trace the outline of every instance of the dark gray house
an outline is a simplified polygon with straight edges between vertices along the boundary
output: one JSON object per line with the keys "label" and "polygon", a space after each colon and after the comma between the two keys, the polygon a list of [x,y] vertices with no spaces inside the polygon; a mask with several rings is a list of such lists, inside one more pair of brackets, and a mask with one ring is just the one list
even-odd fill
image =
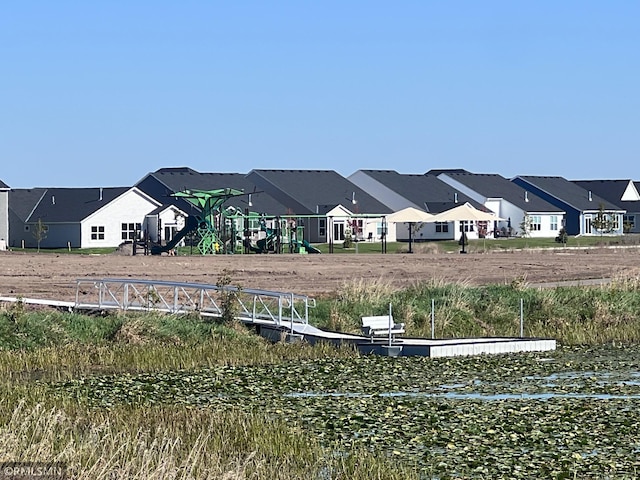
{"label": "dark gray house", "polygon": [[640,182],[634,182],[630,180],[575,180],[573,183],[614,204],[627,212],[623,216],[623,229],[624,233],[640,233]]}
{"label": "dark gray house", "polygon": [[570,235],[588,235],[603,234],[593,227],[593,222],[601,209],[612,222],[611,229],[608,233],[618,235],[623,233],[623,215],[626,211],[618,206],[597,195],[593,191],[583,188],[575,183],[558,176],[518,176],[511,180],[516,184],[549,202],[566,212],[565,222],[566,232]]}

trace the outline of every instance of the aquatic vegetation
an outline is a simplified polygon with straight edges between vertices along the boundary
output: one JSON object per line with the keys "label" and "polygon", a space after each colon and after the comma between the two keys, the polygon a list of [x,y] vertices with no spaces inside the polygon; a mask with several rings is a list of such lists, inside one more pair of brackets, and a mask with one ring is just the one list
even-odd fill
{"label": "aquatic vegetation", "polygon": [[93,377],[54,385],[57,394],[80,399],[92,408],[135,408],[173,405],[224,411],[238,406],[272,421],[285,423],[317,440],[323,448],[348,455],[354,447],[420,472],[424,478],[550,478],[597,476],[634,476],[640,469],[640,440],[636,437],[640,424],[640,347],[567,347],[554,352],[444,359],[368,357],[337,359],[330,358],[261,366],[221,366],[193,371],[171,371],[148,374]]}

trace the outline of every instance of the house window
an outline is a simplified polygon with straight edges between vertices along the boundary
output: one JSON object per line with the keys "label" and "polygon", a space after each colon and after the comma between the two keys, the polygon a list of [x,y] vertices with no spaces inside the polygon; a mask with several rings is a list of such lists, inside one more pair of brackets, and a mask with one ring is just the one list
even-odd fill
{"label": "house window", "polygon": [[550,230],[553,231],[557,231],[558,229],[558,217],[556,216],[550,216]]}
{"label": "house window", "polygon": [[619,230],[619,215],[617,214],[612,214],[614,215],[610,215],[611,229],[611,230],[615,231]]}
{"label": "house window", "polygon": [[479,221],[477,222],[478,234],[479,238],[485,238],[487,234],[488,230],[488,222],[486,221]]}
{"label": "house window", "polygon": [[449,229],[448,230],[449,223],[447,222],[436,222],[435,227],[437,233],[448,233]]}
{"label": "house window", "polygon": [[460,221],[460,232],[473,232],[474,230],[474,222],[472,221]]}
{"label": "house window", "polygon": [[141,230],[141,223],[122,223],[121,228],[122,231],[121,236],[122,240],[136,240],[137,236]]}
{"label": "house window", "polygon": [[352,221],[353,232],[353,236],[357,239],[359,240],[363,239],[363,229],[364,223],[362,219],[357,219]]}
{"label": "house window", "polygon": [[380,238],[381,238],[386,235],[386,228],[383,223],[377,223],[376,226],[376,236]]}
{"label": "house window", "polygon": [[584,218],[585,222],[585,226],[584,231],[585,234],[591,234],[592,232],[592,215],[590,214],[586,214]]}
{"label": "house window", "polygon": [[624,215],[623,218],[623,225],[625,229],[625,231],[631,231],[635,229],[635,215]]}
{"label": "house window", "polygon": [[321,218],[319,219],[318,228],[318,233],[321,238],[326,236],[326,220],[325,218]]}
{"label": "house window", "polygon": [[537,215],[534,215],[530,216],[530,230],[533,231],[540,231],[541,229],[541,216]]}
{"label": "house window", "polygon": [[104,240],[105,238],[105,227],[103,226],[91,226],[91,240]]}

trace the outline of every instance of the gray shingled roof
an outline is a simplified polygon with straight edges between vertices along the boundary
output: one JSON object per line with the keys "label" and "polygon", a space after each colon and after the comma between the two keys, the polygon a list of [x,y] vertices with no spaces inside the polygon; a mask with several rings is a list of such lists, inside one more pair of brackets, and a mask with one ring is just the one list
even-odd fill
{"label": "gray shingled roof", "polygon": [[110,187],[108,188],[52,188],[14,189],[9,191],[9,207],[23,222],[34,222],[40,219],[48,223],[79,222],[107,204],[130,189],[130,187]]}
{"label": "gray shingled roof", "polygon": [[484,206],[432,175],[422,174],[401,174],[393,170],[361,170],[361,171],[396,193],[429,212],[436,214],[450,209],[460,204],[468,202],[478,209],[487,210]]}
{"label": "gray shingled roof", "polygon": [[6,189],[11,188],[1,180],[0,181],[0,189]]}
{"label": "gray shingled roof", "polygon": [[8,202],[9,210],[19,218],[22,222],[26,222],[30,215],[37,205],[46,191],[46,188],[35,188],[31,189],[13,189],[9,191]]}
{"label": "gray shingled roof", "polygon": [[[356,185],[333,170],[252,170],[246,177],[260,189],[267,192],[288,208],[294,214],[314,214],[324,206],[336,206],[340,204],[344,206],[354,213],[369,214],[384,214],[391,213],[390,209]],[[351,204],[355,192],[356,205]]]}
{"label": "gray shingled roof", "polygon": [[537,187],[541,190],[565,203],[570,206],[580,211],[591,211],[598,210],[602,204],[604,209],[616,211],[622,209],[618,206],[593,193],[589,200],[589,191],[574,183],[562,177],[556,176],[516,176],[521,180]]}
{"label": "gray shingled roof", "polygon": [[[158,201],[164,204],[174,204],[189,214],[193,208],[182,199],[178,199],[169,196],[173,193],[189,189],[210,190],[228,188],[245,191],[246,196],[231,198],[226,202],[224,206],[233,206],[242,210],[249,207],[250,211],[275,215],[287,214],[286,208],[266,192],[259,191],[251,181],[246,178],[246,174],[236,173],[201,173],[187,167],[180,167],[176,168],[162,168],[148,175],[136,184],[137,187]],[[252,206],[248,205],[248,193],[251,193],[251,200]]]}
{"label": "gray shingled roof", "polygon": [[[636,211],[640,208],[640,201],[623,201],[621,199],[626,189],[630,182],[630,180],[577,180],[571,182],[582,188],[608,201],[622,209],[630,209]],[[634,183],[636,189],[639,187]]]}
{"label": "gray shingled roof", "polygon": [[497,174],[488,174],[458,173],[454,172],[452,173],[446,173],[449,177],[463,184],[487,198],[501,198],[526,212],[555,213],[564,213],[561,209],[529,192],[525,194],[526,190],[503,177]]}

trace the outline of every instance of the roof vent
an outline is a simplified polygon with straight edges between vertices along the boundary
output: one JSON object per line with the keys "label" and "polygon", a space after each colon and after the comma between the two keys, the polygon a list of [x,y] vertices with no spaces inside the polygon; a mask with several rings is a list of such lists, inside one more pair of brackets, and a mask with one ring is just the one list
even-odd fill
{"label": "roof vent", "polygon": [[55,196],[52,195],[51,198],[52,205],[55,205]]}
{"label": "roof vent", "polygon": [[103,189],[104,188],[100,187],[99,192],[99,201],[102,201],[103,199]]}
{"label": "roof vent", "polygon": [[524,193],[524,200],[525,202],[529,202],[528,192],[526,190]]}
{"label": "roof vent", "polygon": [[458,201],[458,193],[456,192],[454,192],[454,203],[456,203],[457,205]]}
{"label": "roof vent", "polygon": [[592,193],[591,191],[588,191],[588,200],[591,202],[593,200]]}

